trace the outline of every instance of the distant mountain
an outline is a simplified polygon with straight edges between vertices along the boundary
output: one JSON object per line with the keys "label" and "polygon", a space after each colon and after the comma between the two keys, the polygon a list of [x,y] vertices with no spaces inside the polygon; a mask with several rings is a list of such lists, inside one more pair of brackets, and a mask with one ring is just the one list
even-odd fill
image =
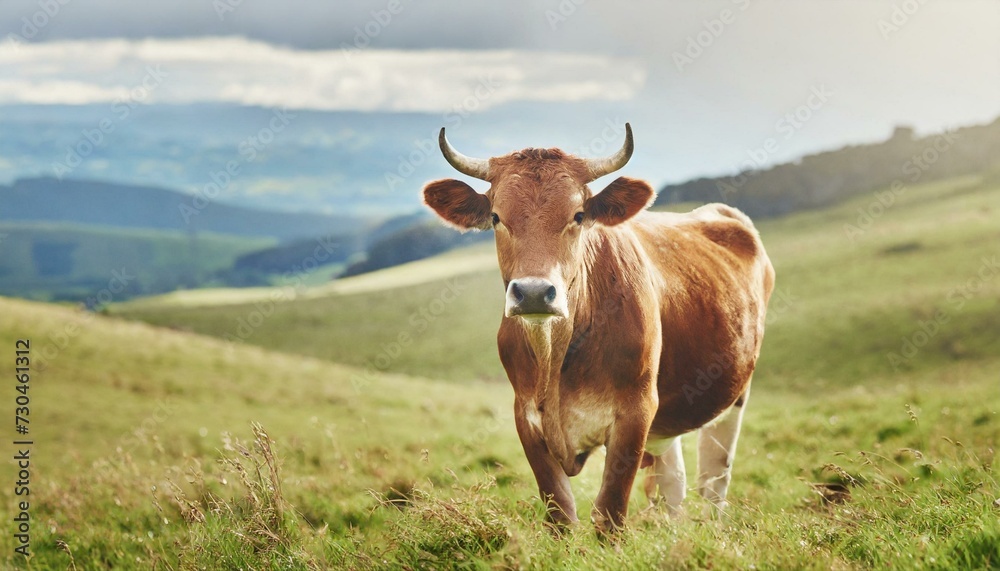
{"label": "distant mountain", "polygon": [[476,232],[460,233],[427,216],[414,216],[408,225],[398,227],[371,243],[366,252],[366,257],[348,266],[338,277],[347,277],[427,258],[458,247],[493,239],[492,232]]}
{"label": "distant mountain", "polygon": [[195,196],[161,188],[116,184],[107,182],[48,178],[19,179],[9,186],[0,186],[0,221],[19,222],[58,222],[110,227],[181,231],[187,233],[209,232],[239,236],[276,238],[282,241],[328,235],[341,235],[358,233],[368,224],[364,219],[320,214],[279,212],[251,209],[218,202],[195,200]]}
{"label": "distant mountain", "polygon": [[702,178],[663,187],[658,194],[657,204],[688,202],[723,202],[739,208],[754,217],[778,216],[795,211],[826,206],[859,194],[883,191],[872,199],[878,201],[882,208],[888,207],[908,185],[956,176],[981,173],[988,177],[1000,176],[1000,118],[990,124],[965,127],[944,133],[917,138],[911,128],[899,126],[888,140],[880,143],[852,146],[806,156],[795,162],[780,164],[764,170],[746,170],[734,176]]}
{"label": "distant mountain", "polygon": [[[45,178],[19,179],[9,186],[0,186],[0,295],[13,295],[37,299],[86,301],[107,285],[110,274],[126,271],[133,275],[128,288],[118,292],[117,299],[167,292],[179,288],[271,285],[276,278],[332,265],[339,267],[346,263],[393,264],[429,255],[465,242],[430,218],[426,210],[384,219],[268,211],[235,206],[161,188],[118,184],[103,181]],[[321,271],[332,278],[333,268]]]}
{"label": "distant mountain", "polygon": [[[454,113],[409,113],[290,111],[227,104],[139,105],[120,121],[111,105],[0,105],[0,185],[29,177],[54,176],[63,179],[110,180],[191,191],[211,185],[213,175],[231,166],[239,171],[219,193],[218,200],[230,204],[269,210],[288,210],[334,214],[388,216],[408,213],[421,207],[420,190],[428,180],[457,176],[437,148],[437,132],[443,126],[463,153],[478,156],[498,155],[529,146],[556,146],[588,156],[603,154],[622,142],[624,121],[637,119],[617,102],[586,102],[575,105],[530,103],[501,105],[484,111],[459,106]],[[656,177],[667,172],[661,163],[671,139],[654,135],[654,129],[635,125],[641,150],[630,163],[631,174]],[[112,122],[104,134],[97,127]],[[456,94],[456,105],[468,94]]]}

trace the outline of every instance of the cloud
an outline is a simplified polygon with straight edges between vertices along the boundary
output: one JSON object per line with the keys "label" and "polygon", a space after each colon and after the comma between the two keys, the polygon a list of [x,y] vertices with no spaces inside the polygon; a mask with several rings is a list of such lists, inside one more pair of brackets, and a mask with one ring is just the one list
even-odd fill
{"label": "cloud", "polygon": [[[443,113],[475,111],[514,101],[540,101],[629,100],[644,86],[646,75],[645,67],[636,60],[603,55],[515,50],[428,50],[418,51],[359,49],[308,51],[282,47],[239,37],[212,37],[185,39],[100,39],[6,45],[0,48],[0,66],[6,79],[0,80],[0,104],[79,104],[111,102],[131,97],[145,103],[177,104],[219,102],[258,106],[285,106],[297,109]],[[150,74],[163,76],[150,89]]]}

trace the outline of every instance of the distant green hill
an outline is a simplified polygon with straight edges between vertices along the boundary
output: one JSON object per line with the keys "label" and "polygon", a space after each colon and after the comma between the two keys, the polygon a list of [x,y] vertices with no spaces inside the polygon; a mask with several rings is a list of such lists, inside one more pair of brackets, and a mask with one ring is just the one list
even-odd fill
{"label": "distant green hill", "polygon": [[97,306],[112,300],[120,301],[139,295],[147,295],[220,282],[216,275],[230,267],[238,255],[275,244],[274,238],[228,236],[205,233],[190,235],[174,231],[125,229],[54,223],[0,223],[0,294],[48,301],[95,301]]}
{"label": "distant green hill", "polygon": [[769,142],[763,142],[760,149],[748,149],[744,171],[732,176],[702,178],[664,187],[658,193],[657,204],[692,202],[722,202],[738,207],[755,218],[779,216],[793,212],[827,206],[880,189],[888,189],[899,195],[909,186],[952,177],[975,174],[1000,179],[1000,118],[989,124],[972,126],[917,138],[911,128],[898,127],[890,139],[881,143],[856,145],[806,156],[796,161],[761,169],[759,165],[767,162]]}
{"label": "distant green hill", "polygon": [[346,277],[371,272],[414,261],[424,259],[455,248],[493,239],[490,232],[476,232],[460,233],[443,225],[437,220],[426,219],[396,231],[373,242],[367,249],[365,258],[348,266],[339,277]]}
{"label": "distant green hill", "polygon": [[0,294],[43,300],[85,300],[106,288],[112,272],[126,267],[136,276],[115,295],[116,302],[133,296],[163,293],[176,289],[224,285],[269,285],[296,263],[300,266],[318,242],[337,245],[324,251],[327,280],[352,256],[363,251],[372,229],[370,219],[309,213],[270,212],[235,206],[166,189],[95,181],[47,178],[21,179],[8,186],[0,186],[0,233],[7,234],[0,243]]}
{"label": "distant green hill", "polygon": [[102,181],[42,178],[16,180],[11,186],[0,186],[0,222],[59,222],[127,228],[167,230],[189,233],[207,232],[240,236],[269,237],[284,240],[348,234],[362,230],[368,222],[359,218],[308,213],[295,213],[259,210],[230,205],[219,201],[209,193],[199,197],[162,188],[120,184]]}

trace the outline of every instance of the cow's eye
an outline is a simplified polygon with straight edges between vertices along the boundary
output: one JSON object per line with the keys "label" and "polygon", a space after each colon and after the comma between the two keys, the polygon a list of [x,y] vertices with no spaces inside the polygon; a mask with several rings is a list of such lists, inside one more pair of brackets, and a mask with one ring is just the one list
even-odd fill
{"label": "cow's eye", "polygon": [[574,221],[578,224],[582,224],[582,223],[584,219],[584,213],[582,212],[577,212],[574,217]]}
{"label": "cow's eye", "polygon": [[494,211],[493,213],[491,213],[492,224],[495,226],[496,225],[500,222],[499,217]]}

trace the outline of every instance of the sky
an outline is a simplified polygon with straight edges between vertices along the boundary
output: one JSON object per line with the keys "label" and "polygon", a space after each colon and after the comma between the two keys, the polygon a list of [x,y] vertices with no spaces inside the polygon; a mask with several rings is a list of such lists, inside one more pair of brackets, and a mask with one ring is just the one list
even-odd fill
{"label": "sky", "polygon": [[[118,0],[4,0],[0,13],[0,104],[78,105],[111,102],[134,93],[146,82],[159,82],[146,92],[141,104],[215,103],[328,111],[446,114],[468,111],[460,136],[473,149],[560,145],[587,154],[610,120],[628,119],[648,144],[643,162],[656,184],[702,175],[729,174],[758,161],[760,166],[794,159],[806,153],[887,138],[895,125],[908,124],[923,133],[992,120],[1000,115],[1000,0],[771,0],[680,1],[518,0],[488,3],[435,0],[379,0],[347,2],[252,0],[181,0],[155,3]],[[547,140],[519,140],[510,120],[476,120],[502,108],[522,113]],[[567,113],[548,113],[555,104]],[[762,151],[769,138],[778,142]]]}

